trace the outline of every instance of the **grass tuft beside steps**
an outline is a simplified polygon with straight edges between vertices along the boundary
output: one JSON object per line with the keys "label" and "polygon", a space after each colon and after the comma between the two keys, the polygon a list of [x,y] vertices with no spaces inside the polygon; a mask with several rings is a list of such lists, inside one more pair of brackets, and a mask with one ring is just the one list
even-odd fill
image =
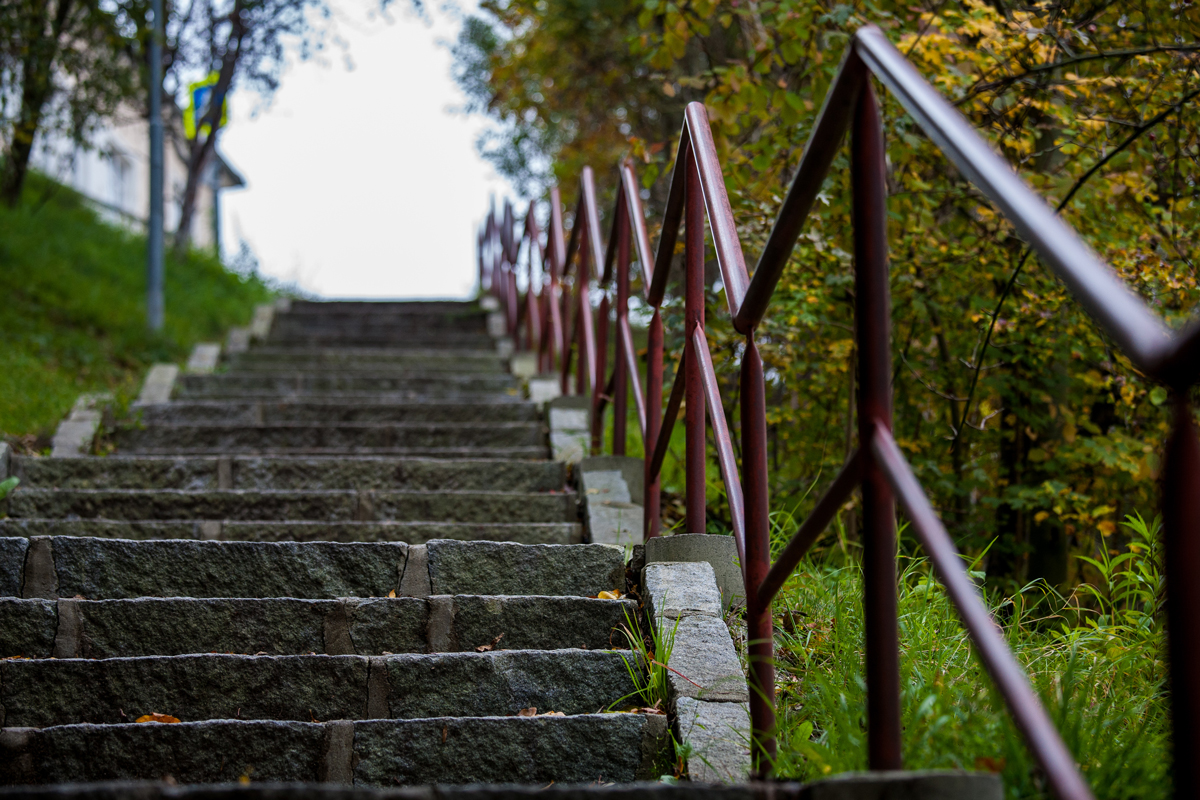
{"label": "grass tuft beside steps", "polygon": [[102,221],[76,192],[36,174],[30,178],[21,204],[15,208],[0,205],[0,258],[6,290],[0,309],[0,327],[4,337],[0,355],[0,432],[11,436],[48,435],[82,392],[112,391],[125,398],[134,395],[146,368],[156,361],[183,362],[194,342],[221,339],[229,326],[248,323],[255,304],[266,301],[273,292],[259,277],[230,273],[212,254],[193,250],[181,261],[168,254],[165,269],[166,325],[158,335],[148,334],[145,323],[146,237]]}

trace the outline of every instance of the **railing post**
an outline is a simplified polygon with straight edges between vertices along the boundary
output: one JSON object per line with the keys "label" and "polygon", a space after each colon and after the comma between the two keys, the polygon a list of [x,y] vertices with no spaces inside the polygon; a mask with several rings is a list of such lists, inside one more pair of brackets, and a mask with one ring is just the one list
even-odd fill
{"label": "railing post", "polygon": [[599,455],[603,448],[603,416],[599,402],[605,387],[605,377],[607,366],[607,351],[610,304],[607,294],[602,298],[599,308],[596,327],[594,372],[596,379],[591,389],[591,455]]}
{"label": "railing post", "polygon": [[743,464],[742,480],[745,509],[745,558],[744,573],[747,598],[747,623],[750,678],[750,703],[753,770],[758,777],[766,777],[771,771],[776,752],[775,729],[773,642],[773,624],[770,602],[760,603],[758,590],[770,570],[769,497],[765,389],[762,361],[751,332],[746,338],[746,349],[742,358],[740,399]]}
{"label": "railing post", "polygon": [[649,325],[647,341],[647,376],[645,392],[646,426],[644,453],[645,472],[644,479],[644,537],[648,539],[659,535],[661,522],[661,479],[658,475],[651,480],[650,470],[654,449],[658,439],[662,422],[664,334],[660,310],[656,308]]}
{"label": "railing post", "polygon": [[[860,446],[870,441],[873,428],[877,423],[891,429],[890,309],[887,228],[886,164],[881,119],[873,90],[868,80],[860,93],[853,123],[852,152],[853,219],[855,255],[855,313],[860,375],[858,414]],[[863,521],[864,614],[866,635],[867,702],[869,767],[874,770],[894,770],[902,767],[899,685],[899,651],[894,496],[883,473],[870,457],[865,464],[862,487]]]}
{"label": "railing post", "polygon": [[1200,583],[1196,577],[1200,572],[1200,446],[1185,388],[1177,392],[1174,427],[1166,446],[1162,470],[1163,538],[1167,601],[1167,618],[1170,662],[1170,683],[1173,738],[1175,797],[1179,800],[1196,797],[1200,787],[1196,772],[1200,757],[1200,639]]}
{"label": "railing post", "polygon": [[[686,359],[685,370],[685,505],[685,533],[706,533],[706,422],[705,399],[699,357]],[[685,263],[685,346],[689,348],[695,328],[704,329],[705,256],[704,209],[702,191],[695,155],[690,146],[686,158]]]}
{"label": "railing post", "polygon": [[612,407],[613,405],[614,420],[612,454],[620,456],[625,455],[627,434],[627,368],[624,331],[628,317],[630,253],[630,220],[626,204],[621,203],[616,210],[617,218],[616,301],[615,356]]}

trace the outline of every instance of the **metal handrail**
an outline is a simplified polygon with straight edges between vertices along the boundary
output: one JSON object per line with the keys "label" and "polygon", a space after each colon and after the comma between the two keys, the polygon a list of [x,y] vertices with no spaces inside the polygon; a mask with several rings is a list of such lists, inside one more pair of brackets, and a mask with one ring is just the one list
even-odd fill
{"label": "metal handrail", "polygon": [[[705,410],[713,433],[747,591],[752,749],[756,771],[765,776],[775,756],[772,599],[857,485],[862,488],[869,767],[876,770],[901,767],[895,500],[899,501],[1049,786],[1062,800],[1088,800],[1092,793],[990,615],[954,545],[891,434],[890,306],[887,243],[886,166],[881,117],[869,76],[878,78],[957,168],[986,195],[1141,371],[1175,389],[1175,421],[1163,461],[1163,508],[1176,793],[1180,798],[1196,796],[1200,711],[1200,614],[1191,613],[1200,600],[1200,444],[1185,390],[1200,377],[1200,320],[1175,335],[1010,168],[960,114],[925,81],[877,27],[857,30],[839,68],[753,275],[749,280],[704,107],[694,102],[686,109],[657,249],[652,260],[632,165],[622,164],[608,246],[600,255],[591,169],[584,169],[579,211],[561,265],[568,264],[581,236],[593,252],[582,257],[576,281],[579,311],[590,317],[588,264],[603,265],[602,287],[617,275],[617,357],[612,378],[599,390],[603,367],[592,373],[593,433],[608,403],[621,421],[626,412],[622,373],[637,375],[627,314],[631,249],[636,249],[647,304],[653,309],[648,338],[645,398],[638,415],[645,443],[646,537],[657,535],[660,506],[658,478],[676,418],[686,398],[686,526],[689,533],[705,530]],[[858,397],[859,445],[772,566],[769,557],[765,383],[754,336],[847,129],[851,131],[856,339],[860,372]],[[734,328],[747,338],[741,366],[742,475],[738,471],[704,328],[704,253],[707,218]],[[662,412],[663,336],[660,312],[681,223],[684,227],[685,339],[664,416]],[[607,351],[608,294],[601,303],[601,350]],[[602,357],[594,340],[583,343],[594,366]],[[561,226],[550,250],[562,245]],[[560,212],[555,191],[550,216]],[[569,350],[563,347],[564,377]]]}

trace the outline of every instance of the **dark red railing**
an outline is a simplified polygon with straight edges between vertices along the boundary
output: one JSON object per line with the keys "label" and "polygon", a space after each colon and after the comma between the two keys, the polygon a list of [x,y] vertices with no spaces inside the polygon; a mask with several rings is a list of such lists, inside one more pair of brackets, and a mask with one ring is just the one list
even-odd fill
{"label": "dark red railing", "polygon": [[[1197,796],[1200,646],[1200,565],[1200,448],[1187,395],[1200,372],[1200,322],[1174,335],[1018,176],[872,25],[858,29],[825,101],[752,279],[747,273],[705,111],[698,102],[687,106],[656,255],[652,257],[632,166],[623,163],[608,246],[602,255],[592,172],[585,168],[570,246],[563,248],[559,197],[551,195],[550,274],[537,301],[543,311],[537,346],[547,369],[557,353],[565,391],[573,351],[577,353],[576,393],[592,393],[593,447],[598,449],[605,405],[614,407],[614,452],[624,453],[627,381],[638,381],[628,317],[630,250],[636,248],[650,319],[644,401],[638,402],[646,465],[646,537],[659,534],[658,477],[679,408],[685,398],[686,531],[705,531],[706,408],[713,433],[747,591],[753,757],[757,774],[767,775],[775,753],[772,599],[857,485],[862,489],[869,767],[892,770],[902,767],[895,500],[899,501],[1053,793],[1064,800],[1091,798],[1091,792],[987,609],[958,552],[891,434],[891,360],[885,157],[882,123],[870,76],[884,85],[963,174],[991,200],[1142,373],[1174,389],[1175,423],[1163,460],[1163,506],[1176,797]],[[770,565],[764,378],[754,335],[847,129],[851,131],[856,335],[860,369],[857,408],[859,445],[775,562]],[[704,277],[706,216],[734,328],[746,337],[740,384],[742,476],[738,469],[704,329]],[[684,342],[663,420],[663,334],[660,310],[681,222],[684,226]],[[511,211],[501,223],[492,214],[481,237],[481,275],[510,312],[514,313],[518,242],[513,245]],[[590,280],[601,262],[603,298],[593,332]],[[612,376],[602,388],[611,315],[617,355]],[[562,315],[574,314],[570,337],[550,316],[562,304]],[[580,262],[566,295],[557,294],[575,254]],[[525,233],[532,254],[538,229],[527,221]],[[609,298],[615,278],[615,316]],[[531,254],[528,285],[535,284]]]}

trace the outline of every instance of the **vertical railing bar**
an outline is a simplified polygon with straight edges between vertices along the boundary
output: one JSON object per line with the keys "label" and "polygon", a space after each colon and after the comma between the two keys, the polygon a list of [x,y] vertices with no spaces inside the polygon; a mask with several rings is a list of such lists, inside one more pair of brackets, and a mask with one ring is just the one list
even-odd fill
{"label": "vertical railing bar", "polygon": [[1189,390],[1174,393],[1174,417],[1172,431],[1165,446],[1161,470],[1163,563],[1165,568],[1166,602],[1171,710],[1172,714],[1175,794],[1178,799],[1195,798],[1200,790],[1200,776],[1197,771],[1200,760],[1200,654],[1200,585],[1195,578],[1200,572],[1200,468],[1200,448],[1192,410],[1188,401]]}
{"label": "vertical railing bar", "polygon": [[[699,358],[688,359],[685,381],[685,533],[706,533],[706,469],[705,398]],[[705,226],[703,196],[695,158],[690,150],[685,163],[686,190],[685,195],[685,311],[684,323],[685,347],[691,347],[695,329],[705,330]]]}
{"label": "vertical railing bar", "polygon": [[625,332],[628,326],[628,312],[630,277],[630,221],[627,210],[623,207],[618,198],[618,203],[614,216],[614,223],[617,229],[616,300],[614,340],[615,345],[613,403],[614,417],[612,454],[623,456],[626,452],[627,434],[628,376],[625,356],[626,343]]}
{"label": "vertical railing bar", "polygon": [[760,778],[769,777],[776,757],[775,714],[774,633],[770,599],[762,601],[760,588],[771,567],[771,555],[765,383],[762,361],[752,331],[746,335],[746,346],[742,356],[739,401],[741,416],[742,438],[745,555],[743,561],[744,584],[747,588],[747,645],[749,668],[752,762],[753,773]]}
{"label": "vertical railing bar", "polygon": [[[890,313],[887,231],[886,169],[882,125],[872,86],[868,82],[860,92],[853,122],[851,169],[855,283],[855,318],[860,374],[858,402],[859,442],[868,442],[873,425],[891,426]],[[894,503],[889,483],[871,458],[866,460],[862,478],[864,607],[867,688],[868,764],[872,770],[896,770],[902,767],[896,541]]]}
{"label": "vertical railing bar", "polygon": [[[661,481],[658,473],[661,463],[652,469],[654,457],[659,457],[658,450],[662,420],[661,408],[662,404],[663,383],[664,337],[660,309],[654,308],[647,335],[647,377],[643,426],[644,434],[644,537],[648,539],[658,535],[661,523]],[[673,386],[672,397],[676,393]],[[651,445],[655,448],[652,454]]]}

